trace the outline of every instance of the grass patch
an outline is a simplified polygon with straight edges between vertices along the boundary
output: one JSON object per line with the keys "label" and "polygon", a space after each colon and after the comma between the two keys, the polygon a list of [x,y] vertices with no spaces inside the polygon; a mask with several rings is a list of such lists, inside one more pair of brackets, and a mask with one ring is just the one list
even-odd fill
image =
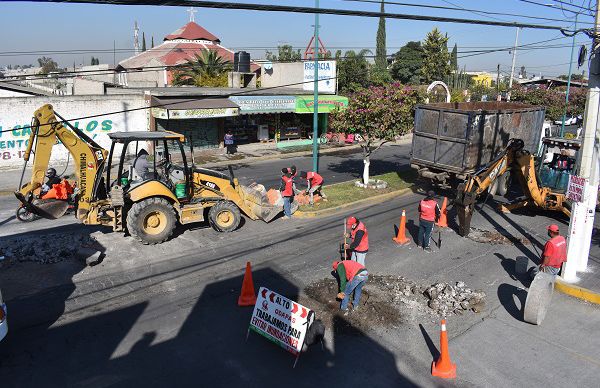
{"label": "grass patch", "polygon": [[355,180],[331,185],[324,186],[323,190],[327,196],[328,202],[321,201],[317,202],[314,206],[306,205],[300,206],[299,211],[310,211],[321,210],[336,207],[348,203],[399,190],[411,187],[415,183],[417,176],[417,172],[411,169],[406,171],[388,173],[370,177],[373,179],[385,180],[388,184],[388,188],[379,190],[359,188],[354,185]]}

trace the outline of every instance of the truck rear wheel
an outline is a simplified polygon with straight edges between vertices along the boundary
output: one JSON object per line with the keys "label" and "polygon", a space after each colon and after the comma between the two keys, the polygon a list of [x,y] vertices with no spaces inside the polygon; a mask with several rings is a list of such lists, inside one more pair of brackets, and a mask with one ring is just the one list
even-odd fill
{"label": "truck rear wheel", "polygon": [[154,197],[156,198],[149,198],[134,204],[129,211],[127,217],[127,229],[131,235],[144,244],[151,245],[161,243],[167,240],[172,234],[175,228],[177,220],[173,207],[168,201],[162,198]]}
{"label": "truck rear wheel", "polygon": [[238,228],[241,221],[241,215],[237,206],[232,201],[220,201],[210,208],[208,216],[210,224],[216,231],[223,232],[231,232]]}
{"label": "truck rear wheel", "polygon": [[499,177],[497,181],[497,185],[496,194],[503,196],[506,196],[510,188],[511,183],[511,179],[510,172],[505,172],[504,174]]}

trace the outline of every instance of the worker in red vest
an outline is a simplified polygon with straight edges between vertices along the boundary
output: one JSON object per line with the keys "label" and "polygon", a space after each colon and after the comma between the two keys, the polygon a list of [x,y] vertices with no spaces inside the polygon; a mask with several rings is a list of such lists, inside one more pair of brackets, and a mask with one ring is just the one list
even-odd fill
{"label": "worker in red vest", "polygon": [[280,190],[283,199],[284,215],[283,219],[288,219],[292,217],[291,210],[291,205],[294,199],[294,181],[293,176],[289,168],[283,168],[282,171]]}
{"label": "worker in red vest", "polygon": [[313,205],[314,203],[314,194],[318,194],[322,197],[324,201],[327,201],[327,197],[322,191],[322,186],[324,181],[323,177],[319,174],[315,172],[309,171],[310,172],[301,171],[300,177],[307,180],[307,187],[306,192],[310,197],[310,204]]}
{"label": "worker in red vest", "polygon": [[419,212],[419,223],[418,242],[418,246],[421,246],[425,251],[430,252],[431,248],[429,247],[430,239],[434,224],[439,219],[441,212],[439,207],[434,198],[435,194],[431,189],[425,198],[421,200],[418,208]]}
{"label": "worker in red vest", "polygon": [[362,292],[362,288],[368,279],[368,273],[364,265],[354,261],[348,260],[343,261],[337,261],[333,262],[333,270],[336,271],[340,284],[339,292],[337,296],[341,301],[340,309],[347,315],[350,298],[351,294],[354,293],[353,302],[353,311],[358,308]]}
{"label": "worker in red vest", "polygon": [[347,220],[347,227],[350,231],[348,237],[352,238],[351,244],[346,244],[344,248],[352,251],[351,259],[359,263],[364,266],[365,264],[366,257],[369,247],[368,231],[364,224],[355,217],[349,217]]}
{"label": "worker in red vest", "polygon": [[534,267],[532,273],[532,278],[540,272],[543,272],[552,275],[558,275],[561,269],[562,263],[567,261],[567,245],[564,237],[560,235],[558,226],[554,224],[547,227],[549,239],[546,243],[543,251],[539,268]]}

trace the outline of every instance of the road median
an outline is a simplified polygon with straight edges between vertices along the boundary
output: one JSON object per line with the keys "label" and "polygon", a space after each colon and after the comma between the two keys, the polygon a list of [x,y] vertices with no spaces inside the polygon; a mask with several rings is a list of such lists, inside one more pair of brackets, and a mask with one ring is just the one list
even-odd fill
{"label": "road median", "polygon": [[574,285],[570,284],[559,279],[555,280],[555,290],[568,295],[572,296],[576,298],[581,299],[594,304],[600,304],[600,293],[581,287]]}
{"label": "road median", "polygon": [[344,182],[326,186],[322,189],[327,196],[327,202],[321,201],[316,203],[314,207],[309,205],[300,206],[299,210],[294,213],[294,217],[303,218],[311,218],[331,215],[349,207],[357,207],[372,204],[380,203],[390,199],[404,194],[410,192],[416,177],[413,170],[390,173],[371,177],[375,179],[386,181],[389,186],[385,189],[366,189],[354,186],[354,181]]}

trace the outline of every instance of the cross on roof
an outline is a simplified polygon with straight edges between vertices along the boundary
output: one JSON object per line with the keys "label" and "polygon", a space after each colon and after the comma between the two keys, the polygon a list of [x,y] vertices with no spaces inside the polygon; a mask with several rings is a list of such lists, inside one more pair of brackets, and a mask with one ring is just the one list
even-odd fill
{"label": "cross on roof", "polygon": [[190,13],[190,22],[194,22],[195,21],[194,14],[198,12],[192,7],[191,7],[186,11]]}

